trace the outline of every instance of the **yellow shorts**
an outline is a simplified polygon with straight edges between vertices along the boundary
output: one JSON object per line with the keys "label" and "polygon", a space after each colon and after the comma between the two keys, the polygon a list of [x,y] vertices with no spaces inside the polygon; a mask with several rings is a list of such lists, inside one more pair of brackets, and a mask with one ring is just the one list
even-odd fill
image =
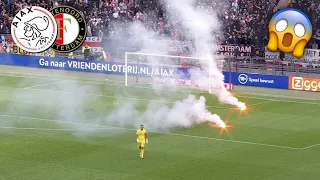
{"label": "yellow shorts", "polygon": [[144,147],[145,145],[145,141],[140,141],[140,143],[138,143],[139,148],[140,147]]}

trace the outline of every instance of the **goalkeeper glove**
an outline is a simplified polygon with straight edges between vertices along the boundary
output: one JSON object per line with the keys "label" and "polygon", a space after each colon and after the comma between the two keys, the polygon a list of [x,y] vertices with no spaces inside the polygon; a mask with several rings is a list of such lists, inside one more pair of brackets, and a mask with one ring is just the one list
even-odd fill
{"label": "goalkeeper glove", "polygon": [[146,139],[146,143],[148,143],[148,139]]}
{"label": "goalkeeper glove", "polygon": [[139,139],[137,137],[137,142],[140,143]]}

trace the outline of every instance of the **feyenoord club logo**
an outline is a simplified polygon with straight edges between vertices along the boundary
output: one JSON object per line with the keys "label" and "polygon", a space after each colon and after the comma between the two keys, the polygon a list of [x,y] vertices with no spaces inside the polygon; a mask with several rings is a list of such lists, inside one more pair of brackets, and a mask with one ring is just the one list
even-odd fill
{"label": "feyenoord club logo", "polygon": [[11,26],[11,31],[12,37],[14,41],[19,47],[28,52],[35,53],[42,52],[50,48],[55,41],[57,36],[57,24],[53,16],[50,12],[43,8],[35,6],[27,7],[21,10],[17,13],[13,19]]}
{"label": "feyenoord club logo", "polygon": [[87,28],[86,23],[84,18],[80,13],[79,11],[72,7],[66,6],[59,6],[61,7],[54,8],[50,10],[50,11],[56,20],[58,27],[58,35],[55,42],[52,46],[51,48],[56,51],[58,52],[62,52],[66,53],[69,52],[74,51],[80,47],[86,39]]}

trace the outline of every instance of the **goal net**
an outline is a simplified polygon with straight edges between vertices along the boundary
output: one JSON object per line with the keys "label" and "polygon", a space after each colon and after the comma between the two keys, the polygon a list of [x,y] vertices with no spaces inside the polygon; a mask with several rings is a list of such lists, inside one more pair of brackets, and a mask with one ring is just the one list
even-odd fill
{"label": "goal net", "polygon": [[[211,80],[209,59],[189,56],[178,56],[158,54],[137,53],[125,52],[125,85],[130,86],[140,84],[140,85],[155,84],[160,84],[168,86],[184,86],[196,88],[200,86],[202,87],[202,90],[205,85],[209,91],[209,89]],[[224,67],[224,59],[215,60],[220,71],[222,71]],[[204,82],[200,79],[207,79],[208,81]]]}

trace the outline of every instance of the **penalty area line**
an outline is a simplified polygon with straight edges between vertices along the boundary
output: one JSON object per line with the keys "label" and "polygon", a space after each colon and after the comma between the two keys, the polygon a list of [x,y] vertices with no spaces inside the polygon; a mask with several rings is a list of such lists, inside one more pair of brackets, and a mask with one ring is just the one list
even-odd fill
{"label": "penalty area line", "polygon": [[[234,107],[229,107],[214,105],[208,105],[210,106],[206,106],[206,108],[211,108],[226,109],[238,109],[237,107],[233,106]],[[264,101],[259,103],[249,104],[248,103],[247,107],[252,107],[257,106],[263,104],[271,103],[272,102],[276,102],[273,100],[267,100],[269,101]]]}
{"label": "penalty area line", "polygon": [[[65,82],[74,82],[86,84],[102,84],[108,86],[126,86],[122,84],[106,83],[102,81],[97,81],[93,79],[90,78],[62,76],[50,77],[43,75],[39,76],[33,75],[22,75],[14,73],[9,72],[7,73],[0,73],[0,76],[28,78],[32,79],[36,79],[57,80],[63,80],[63,78]],[[258,93],[244,92],[238,92],[239,95],[237,97],[247,98],[249,99],[268,100],[266,101],[271,100],[277,102],[293,103],[304,104],[316,105],[320,105],[319,100],[320,102],[320,99],[312,100],[308,98],[296,98],[296,100],[286,100],[291,98],[293,97],[287,96],[275,96],[272,94],[266,94],[264,93],[262,97],[254,97],[256,96],[260,96],[262,95]],[[184,87],[180,86],[182,87],[177,87],[178,89],[173,90],[169,88],[160,88],[161,89],[163,89],[167,91],[188,92],[195,93],[195,94],[204,93],[202,92],[197,92],[187,87]],[[159,89],[159,88],[147,87],[146,86],[132,85],[132,87],[143,89]],[[188,90],[183,90],[179,88],[185,88]],[[152,85],[152,83],[148,83],[146,84]],[[284,98],[282,99],[276,99],[278,98]],[[70,80],[65,80],[65,79],[69,79]],[[115,82],[119,82],[121,81],[117,81]]]}
{"label": "penalty area line", "polygon": [[268,103],[275,102],[274,100],[267,100],[269,101],[265,101],[258,103],[250,104],[246,106],[250,107],[255,106]]}
{"label": "penalty area line", "polygon": [[302,148],[300,149],[303,150],[304,150],[312,148],[319,146],[320,146],[320,143],[316,144]]}
{"label": "penalty area line", "polygon": [[47,131],[83,131],[98,130],[102,130],[111,129],[109,128],[86,128],[78,129],[72,128],[66,129],[68,128],[60,129],[54,128],[56,129],[50,128],[31,128],[15,127],[1,127],[0,125],[0,129],[8,129],[23,130],[32,130]]}
{"label": "penalty area line", "polygon": [[[77,95],[81,95],[99,97],[111,98],[122,99],[128,99],[142,101],[146,101],[163,103],[172,104],[176,103],[177,102],[171,101],[161,100],[140,98],[138,97],[127,97],[121,96],[107,95],[88,93],[83,93],[67,91],[56,90],[44,89],[40,89],[32,87],[33,88],[28,88],[28,90],[44,92],[56,93],[60,93]],[[216,105],[208,105],[210,106],[206,106],[206,108],[211,108],[228,109],[233,109],[237,107],[223,107]],[[275,102],[275,100],[269,99],[269,100],[253,104],[247,106],[250,107],[262,104],[273,102]],[[54,83],[50,83],[53,84],[64,83],[62,82],[58,82]],[[41,85],[43,86],[48,85],[50,84],[44,84],[46,85]],[[21,88],[16,88],[19,89]],[[22,88],[25,89],[27,88]],[[177,100],[180,101],[182,100]]]}
{"label": "penalty area line", "polygon": [[[172,133],[168,133],[156,131],[147,131],[149,132],[159,134],[169,135],[174,136],[185,137],[201,139],[213,140],[226,142],[242,144],[247,144],[252,145],[269,147],[285,149],[297,150],[301,150],[301,148],[297,148],[293,147],[283,146],[268,144],[259,143],[246,141],[232,140],[216,138],[211,137],[199,136],[182,134]],[[17,116],[1,114],[0,117],[5,117],[14,118],[25,119],[34,120],[45,121],[56,122],[72,124],[84,125],[96,127],[99,127],[99,129],[114,129],[130,131],[136,131],[136,129],[129,128],[125,128],[112,126],[107,126],[103,125],[91,124],[76,122],[72,122],[56,120],[40,118],[27,117],[21,116]],[[35,130],[37,129],[32,129]]]}
{"label": "penalty area line", "polygon": [[31,86],[25,87],[22,89],[31,89],[37,87],[41,87],[51,85],[63,83],[63,81],[57,81],[59,82],[55,82],[42,84]]}
{"label": "penalty area line", "polygon": [[[252,142],[245,141],[231,140],[216,138],[200,136],[186,135],[182,134],[166,133],[161,133],[159,134],[164,134],[176,136],[189,137],[194,138],[207,139],[219,141],[229,142],[233,143],[248,144],[253,145],[264,146],[278,148],[287,149],[296,150],[300,150],[301,148],[290,147],[286,146],[281,146],[277,145],[267,144]],[[158,132],[153,132],[156,133],[160,133]],[[151,132],[153,131],[148,131]]]}

